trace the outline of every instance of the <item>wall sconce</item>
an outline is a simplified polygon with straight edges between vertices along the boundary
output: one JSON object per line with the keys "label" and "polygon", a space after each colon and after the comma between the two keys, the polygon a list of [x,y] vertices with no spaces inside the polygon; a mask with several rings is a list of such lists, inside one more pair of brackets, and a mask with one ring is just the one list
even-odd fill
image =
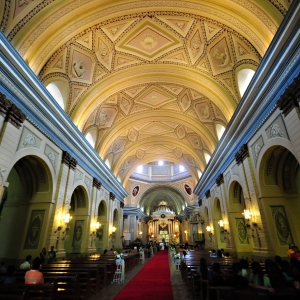
{"label": "wall sconce", "polygon": [[209,235],[210,239],[211,242],[212,240],[212,235],[213,237],[212,228],[209,226],[207,226],[206,229]]}
{"label": "wall sconce", "polygon": [[261,230],[261,229],[258,225],[257,223],[253,222],[252,224],[255,229]]}
{"label": "wall sconce", "polygon": [[65,224],[68,224],[72,218],[73,217],[69,214],[71,213],[65,213],[64,217],[63,215],[63,220]]}
{"label": "wall sconce", "polygon": [[221,221],[220,219],[218,223],[220,227],[222,233],[225,233],[225,237],[226,239],[226,235],[229,234],[228,230],[224,228],[225,224],[223,220],[221,218]]}
{"label": "wall sconce", "polygon": [[244,216],[245,220],[249,221],[251,219],[252,215],[249,209],[244,209],[244,212],[242,213]]}
{"label": "wall sconce", "polygon": [[61,225],[60,227],[59,225],[58,227],[54,233],[60,232],[62,229]]}
{"label": "wall sconce", "polygon": [[115,234],[117,228],[114,226],[110,228],[111,233],[109,237],[111,238],[112,242],[115,240],[115,236],[116,232]]}
{"label": "wall sconce", "polygon": [[[245,219],[247,222],[247,224],[245,225],[247,229],[250,229],[251,227],[250,223],[249,225],[250,218],[251,220],[252,215],[249,209],[244,209],[244,212],[241,214],[243,214]],[[253,229],[252,230],[253,232]]]}
{"label": "wall sconce", "polygon": [[92,224],[91,227],[95,229],[91,232],[90,236],[92,237],[91,242],[91,248],[94,240],[95,242],[97,231],[100,227],[102,225],[98,222],[96,222]]}

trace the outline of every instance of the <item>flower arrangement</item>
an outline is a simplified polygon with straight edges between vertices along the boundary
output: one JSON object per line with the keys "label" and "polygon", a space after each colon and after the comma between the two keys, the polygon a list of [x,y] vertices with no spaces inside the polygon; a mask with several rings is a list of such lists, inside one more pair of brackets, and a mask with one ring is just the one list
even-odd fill
{"label": "flower arrangement", "polygon": [[144,250],[141,246],[139,249],[139,252],[144,252]]}
{"label": "flower arrangement", "polygon": [[174,251],[176,248],[175,244],[169,244],[169,247],[171,251]]}
{"label": "flower arrangement", "polygon": [[174,261],[176,259],[180,259],[180,253],[175,253],[174,256]]}
{"label": "flower arrangement", "polygon": [[120,254],[116,254],[115,258],[118,259],[124,259],[124,255],[122,253]]}
{"label": "flower arrangement", "polygon": [[120,249],[116,249],[116,253],[115,258],[118,259],[124,259],[124,256]]}

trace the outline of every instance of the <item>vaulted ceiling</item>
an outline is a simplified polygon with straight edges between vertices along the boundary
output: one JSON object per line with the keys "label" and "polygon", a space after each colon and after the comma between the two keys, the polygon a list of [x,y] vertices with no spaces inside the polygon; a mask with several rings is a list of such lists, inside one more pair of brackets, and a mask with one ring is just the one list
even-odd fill
{"label": "vaulted ceiling", "polygon": [[104,161],[108,161],[113,172],[125,185],[131,173],[138,165],[162,159],[184,165],[196,181],[198,171],[203,171],[206,165],[205,155],[211,155],[218,142],[216,125],[227,126],[241,98],[238,85],[238,71],[245,69],[256,70],[290,4],[288,0],[230,0],[186,1],[68,0],[60,1],[8,0],[0,2],[1,29],[20,54],[45,85],[55,83],[61,90],[65,104],[65,111],[85,136],[89,132],[95,140],[95,148]]}

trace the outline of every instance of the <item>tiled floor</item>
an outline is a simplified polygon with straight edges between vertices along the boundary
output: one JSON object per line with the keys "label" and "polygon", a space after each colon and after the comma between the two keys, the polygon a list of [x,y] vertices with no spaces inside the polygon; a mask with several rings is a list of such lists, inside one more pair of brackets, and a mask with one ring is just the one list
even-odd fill
{"label": "tiled floor", "polygon": [[[91,300],[113,300],[114,298],[129,281],[141,270],[144,265],[140,263],[139,265],[125,274],[125,279],[124,283],[117,284],[117,283],[112,284],[102,290],[96,295],[91,298]],[[176,274],[175,266],[171,264],[170,267],[171,275],[171,279],[173,294],[173,299],[176,300],[183,300],[181,299],[189,300],[193,299],[190,293],[189,293],[185,284],[182,280],[180,274]],[[147,258],[145,264],[149,261]],[[129,294],[129,299],[131,299]],[[164,299],[167,300],[169,299]]]}

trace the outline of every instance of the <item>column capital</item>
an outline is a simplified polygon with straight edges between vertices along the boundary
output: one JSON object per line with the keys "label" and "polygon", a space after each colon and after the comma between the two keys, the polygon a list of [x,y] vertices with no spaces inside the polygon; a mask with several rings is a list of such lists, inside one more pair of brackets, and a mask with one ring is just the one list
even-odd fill
{"label": "column capital", "polygon": [[75,170],[77,165],[77,160],[76,159],[72,157],[70,161],[69,168],[73,170]]}
{"label": "column capital", "polygon": [[238,165],[240,165],[248,156],[249,158],[249,152],[247,144],[243,144],[236,154],[235,155],[235,159]]}
{"label": "column capital", "polygon": [[282,95],[280,97],[276,104],[282,112],[282,114],[286,117],[294,108],[299,107],[300,97],[300,76],[299,76],[294,79],[294,80],[286,89]]}
{"label": "column capital", "polygon": [[115,194],[111,192],[110,193],[109,197],[110,199],[110,200],[114,201],[115,199]]}
{"label": "column capital", "polygon": [[0,93],[0,115],[4,117],[5,118],[7,114],[8,111],[12,105],[12,102],[6,98],[6,96],[4,94]]}
{"label": "column capital", "polygon": [[206,198],[208,199],[211,195],[210,190],[207,190],[205,193]]}
{"label": "column capital", "polygon": [[223,183],[224,183],[224,177],[222,172],[221,175],[220,173],[216,179],[216,183],[218,187],[219,186]]}
{"label": "column capital", "polygon": [[71,154],[66,151],[63,151],[62,158],[62,163],[68,166],[70,169],[75,170],[77,165],[77,160],[70,155]]}
{"label": "column capital", "polygon": [[93,187],[95,187],[99,190],[101,188],[102,184],[98,179],[94,177],[93,180]]}
{"label": "column capital", "polygon": [[26,119],[26,115],[22,112],[23,111],[14,104],[13,103],[7,112],[5,119],[5,121],[10,123],[15,127],[18,129],[22,126],[23,123]]}

